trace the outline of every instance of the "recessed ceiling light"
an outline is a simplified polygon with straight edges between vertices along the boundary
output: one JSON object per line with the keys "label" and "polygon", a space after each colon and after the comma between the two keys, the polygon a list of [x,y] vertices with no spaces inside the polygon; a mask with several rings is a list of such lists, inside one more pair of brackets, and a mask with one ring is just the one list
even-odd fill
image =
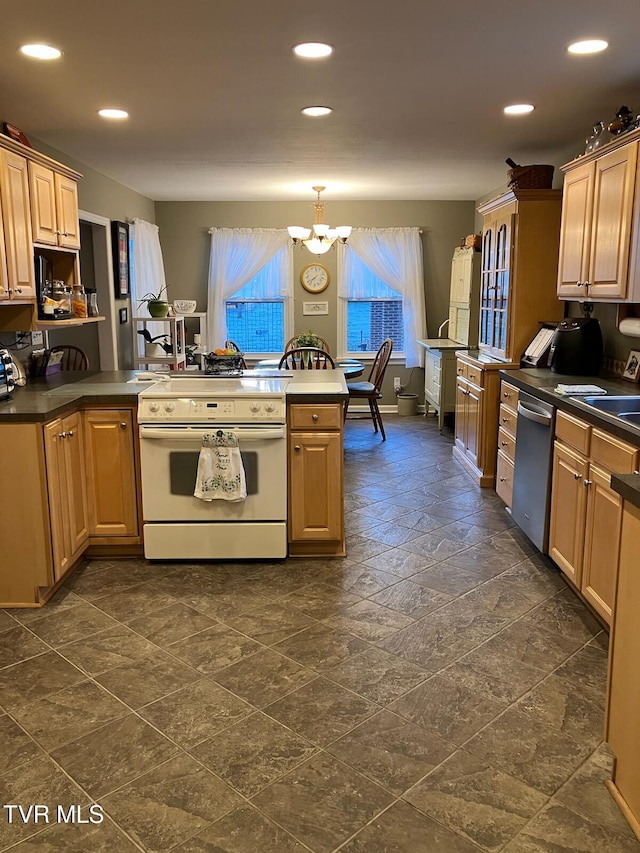
{"label": "recessed ceiling light", "polygon": [[569,45],[567,49],[569,53],[579,55],[585,55],[597,53],[607,49],[608,45],[607,41],[600,39],[590,39],[575,42]]}
{"label": "recessed ceiling light", "polygon": [[310,42],[308,43],[302,43],[294,46],[293,51],[297,56],[305,58],[323,58],[331,55],[333,51],[333,47],[324,43]]}
{"label": "recessed ceiling light", "polygon": [[28,44],[21,46],[20,51],[25,55],[34,58],[44,60],[50,60],[60,58],[62,54],[60,50],[54,47],[43,44]]}
{"label": "recessed ceiling light", "polygon": [[331,108],[324,106],[311,106],[302,109],[301,112],[306,115],[315,117],[320,116],[324,116],[332,112]]}
{"label": "recessed ceiling light", "polygon": [[116,119],[123,119],[128,118],[129,114],[125,111],[121,109],[106,108],[98,111],[99,115],[105,118]]}
{"label": "recessed ceiling light", "polygon": [[517,115],[529,113],[534,110],[534,106],[530,104],[515,104],[504,107],[504,113],[510,115]]}

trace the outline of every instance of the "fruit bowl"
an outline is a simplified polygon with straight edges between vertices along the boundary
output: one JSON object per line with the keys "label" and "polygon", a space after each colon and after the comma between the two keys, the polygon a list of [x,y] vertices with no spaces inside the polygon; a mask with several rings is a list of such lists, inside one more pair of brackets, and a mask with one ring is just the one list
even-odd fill
{"label": "fruit bowl", "polygon": [[176,314],[189,314],[195,312],[196,308],[197,302],[196,300],[174,300],[173,305],[174,310]]}
{"label": "fruit bowl", "polygon": [[239,375],[244,366],[243,352],[235,352],[232,354],[217,354],[213,352],[204,355],[204,370],[205,374],[216,375]]}

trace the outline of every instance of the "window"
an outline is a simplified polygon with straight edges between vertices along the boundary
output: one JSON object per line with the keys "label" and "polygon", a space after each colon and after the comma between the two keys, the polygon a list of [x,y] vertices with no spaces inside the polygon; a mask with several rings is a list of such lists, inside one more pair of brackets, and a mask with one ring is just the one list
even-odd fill
{"label": "window", "polygon": [[251,292],[251,281],[231,299],[226,301],[226,320],[228,335],[245,353],[264,352],[283,352],[285,340],[284,329],[284,300],[259,300],[251,297],[245,298],[245,291]]}
{"label": "window", "polygon": [[289,302],[285,297],[273,296],[281,291],[278,284],[282,270],[282,259],[280,251],[248,282],[225,301],[225,313],[227,336],[231,339],[246,353],[267,354],[282,353],[289,335]]}
{"label": "window", "polygon": [[404,326],[402,296],[395,291],[373,273],[357,255],[353,254],[350,260],[350,274],[353,280],[357,280],[357,287],[352,289],[360,295],[345,299],[346,316],[344,321],[347,353],[375,353],[387,337],[394,341],[394,353],[401,353],[404,349]]}

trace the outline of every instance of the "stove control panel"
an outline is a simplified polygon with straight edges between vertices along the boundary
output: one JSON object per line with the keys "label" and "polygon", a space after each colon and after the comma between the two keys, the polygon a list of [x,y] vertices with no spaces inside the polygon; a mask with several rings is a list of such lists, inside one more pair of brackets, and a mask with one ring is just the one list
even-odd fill
{"label": "stove control panel", "polygon": [[180,422],[184,423],[223,422],[228,424],[260,422],[285,423],[285,400],[280,397],[258,397],[253,399],[241,398],[211,398],[199,397],[195,398],[181,397],[172,398],[162,397],[145,397],[138,400],[138,421],[143,422]]}

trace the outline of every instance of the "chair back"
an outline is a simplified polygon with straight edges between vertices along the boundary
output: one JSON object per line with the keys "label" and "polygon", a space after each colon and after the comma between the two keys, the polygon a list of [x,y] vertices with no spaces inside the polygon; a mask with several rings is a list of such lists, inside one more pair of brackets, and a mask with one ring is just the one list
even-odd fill
{"label": "chair back", "polygon": [[[238,345],[231,339],[227,339],[225,342],[225,349],[231,349],[240,354],[242,351]],[[239,369],[243,370],[247,370],[247,365],[243,357],[239,364]]]}
{"label": "chair back", "polygon": [[390,339],[385,339],[376,354],[369,376],[369,380],[374,386],[377,392],[380,392],[382,385],[386,369],[393,349],[393,341]]}
{"label": "chair back", "polygon": [[[314,337],[318,339],[321,349],[327,353],[330,353],[330,348],[326,340],[320,336],[314,333]],[[289,340],[285,346],[285,352],[295,348],[299,348],[299,346],[295,343],[299,336],[294,336]]]}
{"label": "chair back", "polygon": [[63,354],[59,369],[66,371],[85,371],[89,370],[89,360],[85,352],[81,349],[72,345],[60,345],[52,347],[48,350],[46,362],[47,367],[52,354],[62,352]]}
{"label": "chair back", "polygon": [[293,348],[283,354],[279,364],[279,369],[285,368],[294,370],[311,369],[331,369],[335,368],[335,364],[330,354],[321,349],[313,347]]}

